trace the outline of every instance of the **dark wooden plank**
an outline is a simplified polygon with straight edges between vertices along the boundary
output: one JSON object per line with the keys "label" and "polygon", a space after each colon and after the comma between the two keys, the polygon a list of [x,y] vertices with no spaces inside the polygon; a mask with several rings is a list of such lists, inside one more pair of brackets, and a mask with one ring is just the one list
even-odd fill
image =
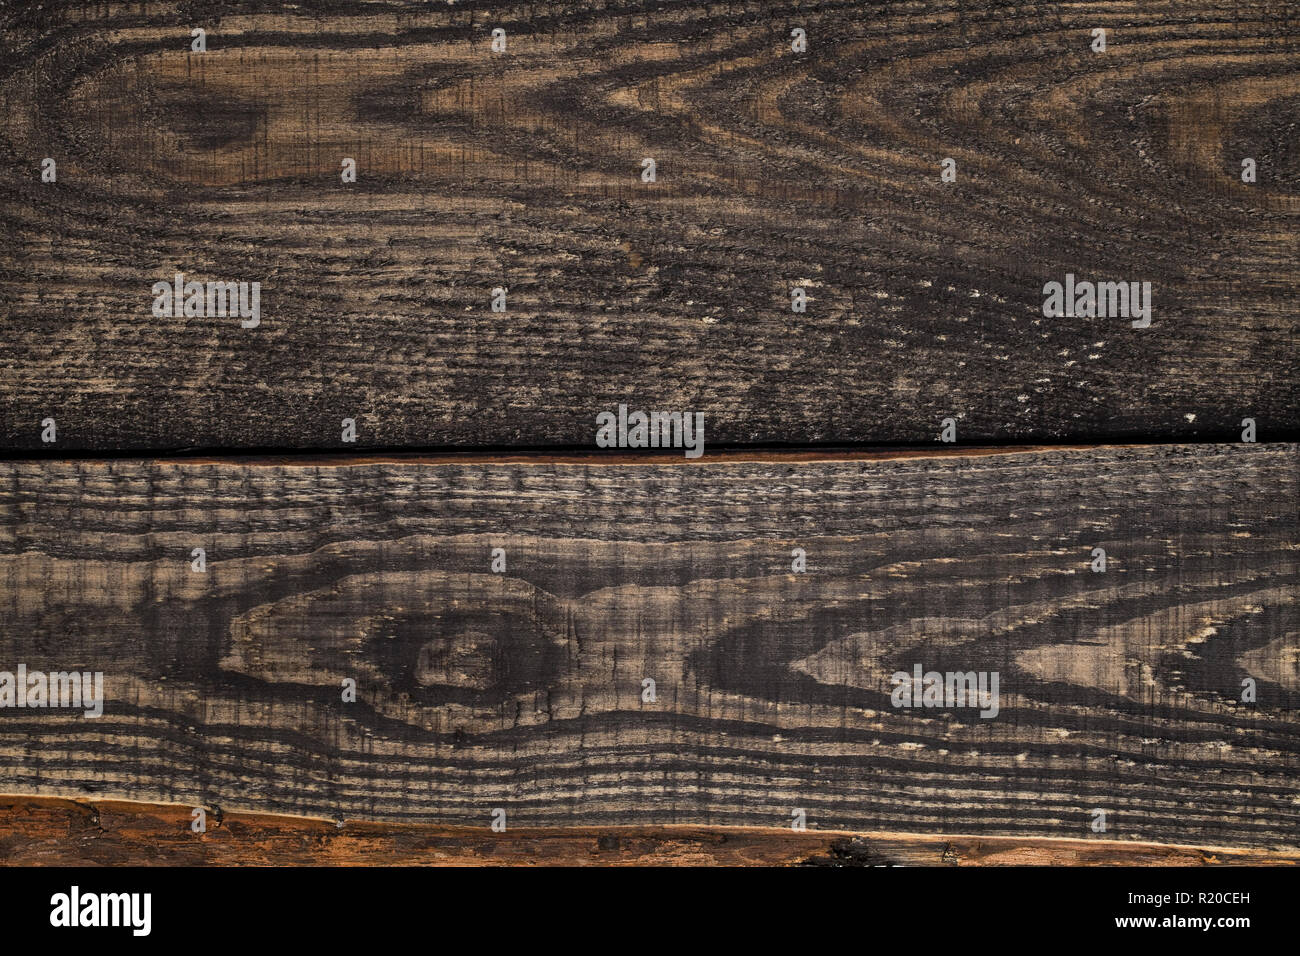
{"label": "dark wooden plank", "polygon": [[[849,461],[616,464],[416,462],[310,464],[147,461],[11,462],[0,467],[0,669],[103,671],[106,702],[98,719],[64,709],[0,708],[0,778],[10,793],[140,800],[339,819],[489,827],[491,810],[504,807],[509,826],[713,825],[781,827],[801,808],[811,829],[1117,840],[1214,847],[1296,848],[1300,828],[1298,450],[1294,444],[1110,448]],[[999,674],[999,713],[987,719],[964,707],[895,708],[890,676],[919,664],[926,670]],[[1109,553],[1104,574],[1089,570],[1094,547]],[[505,549],[506,572],[491,573],[491,549]],[[792,549],[806,549],[807,572],[792,573]],[[206,572],[190,570],[194,547],[206,548]],[[1258,701],[1242,703],[1243,679],[1256,681]],[[1107,810],[1106,833],[1091,831],[1094,809]],[[359,683],[356,703],[340,699],[347,678]],[[656,701],[642,700],[644,678],[656,680]]]}
{"label": "dark wooden plank", "polygon": [[94,800],[0,797],[0,864],[13,866],[212,865],[404,866],[409,865],[578,866],[586,865],[725,866],[906,866],[1109,865],[1140,866],[1300,865],[1300,854],[1274,851],[1187,847],[1102,840],[986,837],[949,837],[879,833],[844,833],[776,828],[682,826],[578,828],[510,828],[499,834],[483,828],[348,821],[343,824],[295,817],[227,812],[212,818],[204,834],[194,833],[188,807]]}
{"label": "dark wooden plank", "polygon": [[[340,447],[342,418],[358,421],[358,447],[593,445],[595,414],[618,405],[704,412],[709,443],[930,442],[953,416],[961,440],[998,441],[1175,437],[1229,439],[1253,416],[1263,437],[1294,435],[1300,422],[1297,338],[1300,32],[1295,3],[1007,4],[987,0],[892,3],[524,3],[333,2],[308,9],[269,1],[233,5],[7,3],[0,12],[0,320],[0,446],[42,450],[41,421],[56,419],[59,449]],[[1044,319],[1042,286],[1070,273],[1093,280],[1152,282],[1154,315],[1147,330],[1119,318]],[[199,281],[261,281],[261,326],[248,330],[232,318],[153,317],[151,285],[180,271]],[[812,296],[806,314],[791,313],[790,289],[804,283]],[[507,314],[488,310],[495,286],[508,287]],[[791,28],[807,29],[808,52],[790,52]],[[358,182],[341,183],[341,158],[358,160]],[[189,52],[193,27],[207,29],[207,53]],[[642,157],[658,160],[657,182],[640,182]],[[1242,158],[1257,160],[1258,182],[1240,182]],[[956,183],[939,181],[945,156],[958,162]],[[492,28],[507,30],[506,53],[490,51]],[[1089,49],[1097,27],[1110,30],[1106,53]],[[45,157],[57,160],[57,183],[40,182]]]}

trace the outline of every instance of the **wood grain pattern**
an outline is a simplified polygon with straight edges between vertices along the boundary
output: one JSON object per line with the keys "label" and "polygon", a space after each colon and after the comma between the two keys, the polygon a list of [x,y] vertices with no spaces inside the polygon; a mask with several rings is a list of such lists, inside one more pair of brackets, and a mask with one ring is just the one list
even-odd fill
{"label": "wood grain pattern", "polygon": [[[9,793],[151,801],[265,813],[487,828],[494,806],[516,827],[785,826],[799,807],[817,830],[1097,839],[1296,851],[1300,819],[1299,448],[1241,445],[1159,446],[851,461],[642,464],[11,462],[0,466],[0,667],[104,670],[108,701],[98,720],[58,710],[0,709],[0,777]],[[889,674],[920,662],[926,669],[1000,672],[1001,712],[988,721],[963,708],[912,710],[891,707]],[[808,573],[790,574],[792,547],[807,549]],[[506,549],[506,574],[489,573],[489,550]],[[1096,807],[1110,810],[1106,835],[1088,830]],[[1088,570],[1094,546],[1109,552],[1107,573]],[[1241,679],[1257,680],[1258,703],[1241,703]],[[207,573],[189,570],[194,546],[207,548]],[[340,682],[358,680],[358,702],[341,702]],[[642,678],[657,681],[657,702],[642,702]]]}
{"label": "wood grain pattern", "polygon": [[[1231,437],[1254,416],[1262,438],[1294,436],[1300,424],[1298,379],[1300,16],[1290,0],[1231,5],[1210,0],[1073,5],[973,2],[504,3],[334,2],[303,7],[266,0],[244,4],[5,4],[0,13],[0,320],[0,446],[41,450],[40,420],[60,423],[59,449],[339,447],[341,418],[357,419],[360,447],[592,446],[595,413],[615,405],[704,411],[711,443],[931,442],[947,415],[958,419],[962,441]],[[1066,275],[1154,283],[1153,328],[1134,331],[1124,319],[1043,319],[1041,287]],[[180,270],[198,280],[262,281],[263,326],[252,331],[222,318],[153,318],[150,285]],[[812,298],[806,315],[790,313],[789,289],[805,282]],[[489,312],[490,289],[509,287],[509,314]],[[208,53],[189,52],[191,27],[208,29]],[[340,158],[357,158],[359,182],[340,183]],[[808,30],[809,53],[790,53],[791,27]],[[1092,28],[1111,30],[1106,54],[1089,50]],[[1243,156],[1258,160],[1259,182],[1239,181]],[[58,183],[39,182],[42,158],[58,160]],[[939,182],[942,158],[958,160],[958,182]],[[489,51],[492,27],[508,31],[507,53]],[[657,158],[658,182],[642,184],[639,162]]]}
{"label": "wood grain pattern", "polygon": [[179,865],[447,866],[452,865],[533,866],[1002,866],[1025,865],[1087,866],[1108,865],[1139,866],[1300,865],[1300,855],[1275,851],[1171,846],[1100,840],[984,837],[940,837],[908,834],[846,833],[743,827],[697,827],[513,828],[499,834],[480,828],[348,821],[344,823],[260,814],[226,813],[212,819],[206,834],[192,833],[190,808],[114,801],[0,797],[0,865],[48,866]]}

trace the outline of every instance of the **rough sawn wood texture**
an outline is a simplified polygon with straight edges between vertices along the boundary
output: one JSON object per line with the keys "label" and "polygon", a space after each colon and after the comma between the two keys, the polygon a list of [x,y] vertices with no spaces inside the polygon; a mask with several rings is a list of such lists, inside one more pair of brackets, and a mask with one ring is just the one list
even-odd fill
{"label": "rough sawn wood texture", "polygon": [[[705,412],[709,443],[930,442],[951,415],[963,441],[1236,438],[1243,416],[1257,419],[1261,438],[1294,436],[1300,424],[1299,362],[1300,18],[1295,2],[1029,3],[436,3],[412,2],[56,4],[11,1],[0,8],[0,293],[0,446],[43,450],[40,421],[56,419],[60,449],[340,447],[342,418],[356,419],[359,447],[592,446],[595,414],[617,405]],[[1082,279],[1153,282],[1153,326],[1136,331],[1126,319],[1044,319],[1042,286],[1070,272]],[[262,325],[246,331],[235,318],[154,318],[150,286],[180,271],[196,281],[261,281]],[[488,309],[495,286],[508,288],[508,313]],[[811,296],[805,315],[789,309],[794,285]],[[791,28],[807,30],[808,53],[790,52]],[[358,182],[340,182],[341,158],[358,161]],[[190,52],[192,28],[207,29],[207,53]],[[1257,160],[1258,182],[1240,182],[1244,157]],[[940,182],[941,160],[957,160],[957,182]],[[506,53],[490,51],[492,28],[507,30]],[[643,157],[658,162],[657,182],[640,181]],[[40,182],[45,157],[57,160],[58,182]],[[1109,30],[1106,53],[1089,49],[1096,27]]]}
{"label": "rough sawn wood texture", "polygon": [[[142,461],[12,462],[0,467],[0,667],[103,670],[108,699],[98,720],[60,710],[0,709],[0,774],[14,794],[153,801],[240,811],[488,828],[492,808],[505,808],[511,827],[653,825],[784,827],[803,808],[810,829],[1096,839],[1295,851],[1300,827],[1298,456],[1294,444],[1108,448],[810,463],[775,460],[646,464],[391,462],[270,463]],[[893,708],[889,674],[921,664],[929,671],[998,671],[1001,711],[991,720],[963,708]],[[1108,571],[1090,571],[1092,548],[1107,549]],[[206,548],[207,573],[190,570],[192,548]],[[1108,810],[1107,833],[1091,833],[1094,808]],[[807,573],[791,573],[793,548],[807,550]],[[1257,681],[1258,702],[1240,702],[1244,678]],[[490,572],[490,551],[506,551],[506,573]],[[341,701],[343,679],[358,681],[358,701]],[[642,701],[643,678],[656,680],[657,701]]]}

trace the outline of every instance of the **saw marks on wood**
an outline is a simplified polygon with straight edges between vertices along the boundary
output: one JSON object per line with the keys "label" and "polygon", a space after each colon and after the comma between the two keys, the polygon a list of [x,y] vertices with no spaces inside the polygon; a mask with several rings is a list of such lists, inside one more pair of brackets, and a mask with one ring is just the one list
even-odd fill
{"label": "saw marks on wood", "polygon": [[[499,807],[512,828],[658,825],[787,827],[802,810],[810,829],[1111,840],[1294,850],[1300,815],[1297,665],[1300,465],[1294,444],[1107,448],[826,462],[740,461],[684,464],[466,463],[7,462],[0,474],[0,667],[105,672],[103,717],[55,709],[0,709],[0,766],[9,791],[50,796],[139,800],[253,812],[487,828]],[[996,715],[963,706],[895,707],[892,674],[922,670],[999,675]],[[1107,571],[1090,570],[1096,547],[1107,551]],[[192,571],[192,549],[202,547],[207,571]],[[1094,810],[1106,810],[1106,832],[1093,833]],[[343,701],[343,681],[356,681],[356,702]],[[795,548],[806,553],[807,571],[793,572]],[[492,573],[492,550],[503,549],[504,571]],[[1247,678],[1258,699],[1242,702]]]}
{"label": "saw marks on wood", "polygon": [[[10,449],[341,448],[341,419],[356,419],[357,447],[588,446],[597,413],[619,404],[703,412],[709,443],[926,442],[953,416],[962,441],[1236,437],[1243,416],[1257,419],[1261,440],[1294,434],[1300,415],[1296,326],[1300,24],[1289,2],[1032,5],[994,3],[439,4],[338,2],[308,13],[276,4],[6,5],[3,20],[0,308],[0,442]],[[1042,287],[1071,273],[1082,279],[1152,283],[1152,327],[1135,330],[1125,318],[1044,318]],[[151,286],[180,272],[192,280],[261,282],[261,325],[245,330],[237,318],[153,316]],[[41,444],[41,421],[58,421],[57,447]],[[189,51],[194,27],[207,30],[207,53]],[[807,30],[808,52],[791,52],[792,28]],[[1091,51],[1093,28],[1109,30],[1106,53]],[[793,287],[807,289],[807,312],[791,312]],[[42,159],[57,160],[57,182],[40,182]],[[1242,158],[1256,160],[1257,182],[1241,182]],[[489,310],[496,287],[507,289],[507,312]],[[491,52],[491,29],[506,30],[506,52]],[[342,159],[356,160],[357,182],[341,182]],[[943,159],[956,160],[956,182],[940,181]],[[641,181],[642,159],[656,160],[656,182]]]}

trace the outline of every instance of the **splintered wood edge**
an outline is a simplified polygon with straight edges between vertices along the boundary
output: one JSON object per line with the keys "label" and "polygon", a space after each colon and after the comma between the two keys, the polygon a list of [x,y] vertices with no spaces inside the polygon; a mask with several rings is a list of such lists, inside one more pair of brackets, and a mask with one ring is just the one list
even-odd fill
{"label": "splintered wood edge", "polygon": [[1300,849],[1253,849],[1173,845],[1094,839],[829,831],[683,825],[561,828],[513,828],[498,834],[485,827],[346,821],[208,809],[204,834],[191,832],[192,807],[113,800],[88,800],[25,796],[0,796],[0,863],[7,865],[336,865],[340,866],[487,865],[523,866],[638,865],[663,866],[886,866],[1121,865],[1128,866],[1297,865]]}

